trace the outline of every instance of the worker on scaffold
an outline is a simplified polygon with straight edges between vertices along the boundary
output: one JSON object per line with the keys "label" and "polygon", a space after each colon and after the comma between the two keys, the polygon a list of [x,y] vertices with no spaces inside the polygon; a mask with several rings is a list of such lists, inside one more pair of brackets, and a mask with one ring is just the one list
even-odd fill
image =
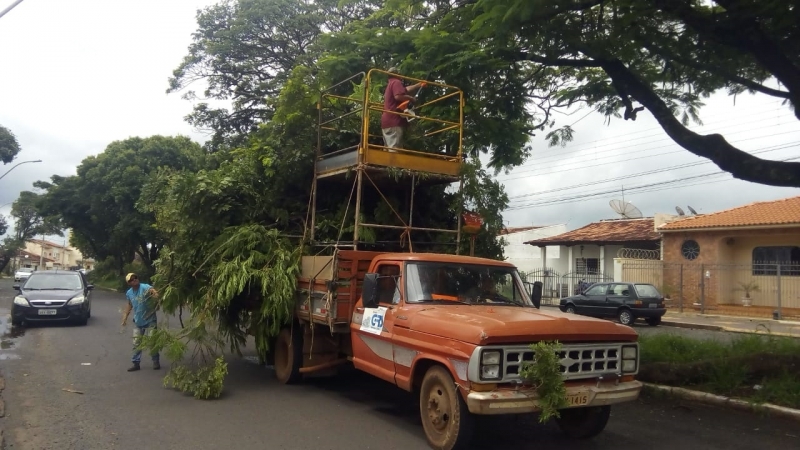
{"label": "worker on scaffold", "polygon": [[393,67],[389,69],[389,78],[384,97],[384,109],[381,119],[381,124],[384,143],[387,148],[398,148],[402,149],[404,135],[408,126],[408,120],[404,117],[398,114],[403,112],[400,105],[407,101],[409,106],[416,101],[416,97],[411,95],[427,84],[422,82],[406,87],[397,75],[399,73],[397,67]]}

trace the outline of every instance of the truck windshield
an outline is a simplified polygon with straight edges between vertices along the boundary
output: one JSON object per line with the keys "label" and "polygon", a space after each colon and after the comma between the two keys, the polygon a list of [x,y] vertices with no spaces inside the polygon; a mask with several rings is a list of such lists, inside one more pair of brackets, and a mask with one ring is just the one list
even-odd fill
{"label": "truck windshield", "polygon": [[518,274],[514,268],[465,264],[415,262],[407,264],[406,281],[407,301],[411,303],[430,302],[445,302],[477,304],[532,306],[528,296],[521,288],[522,284]]}

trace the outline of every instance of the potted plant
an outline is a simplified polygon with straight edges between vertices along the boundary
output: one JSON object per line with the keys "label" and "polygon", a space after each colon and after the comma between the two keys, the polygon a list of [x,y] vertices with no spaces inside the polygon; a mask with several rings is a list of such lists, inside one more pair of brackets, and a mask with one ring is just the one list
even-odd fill
{"label": "potted plant", "polygon": [[741,298],[743,306],[748,307],[752,305],[752,300],[750,296],[750,293],[759,291],[759,286],[752,280],[746,282],[739,282],[739,287],[744,293],[744,297]]}

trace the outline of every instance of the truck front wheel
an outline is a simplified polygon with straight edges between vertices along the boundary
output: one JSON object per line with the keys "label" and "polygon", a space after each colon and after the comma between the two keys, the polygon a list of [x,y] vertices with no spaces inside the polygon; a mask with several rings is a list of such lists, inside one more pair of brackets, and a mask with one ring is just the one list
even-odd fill
{"label": "truck front wheel", "polygon": [[610,416],[611,407],[607,405],[606,406],[588,407],[560,410],[561,417],[556,420],[559,427],[568,437],[576,439],[587,439],[596,436],[603,431],[606,426]]}
{"label": "truck front wheel", "polygon": [[302,376],[299,371],[301,366],[303,351],[302,334],[299,330],[299,325],[295,324],[292,328],[285,328],[281,330],[276,340],[274,350],[274,365],[276,376],[279,382],[283,384],[293,384],[299,382]]}
{"label": "truck front wheel", "polygon": [[469,441],[473,430],[473,417],[469,411],[464,400],[456,388],[455,382],[449,372],[443,366],[432,366],[426,373],[423,379],[420,391],[420,413],[427,440],[432,447],[437,450],[455,450],[464,448]]}

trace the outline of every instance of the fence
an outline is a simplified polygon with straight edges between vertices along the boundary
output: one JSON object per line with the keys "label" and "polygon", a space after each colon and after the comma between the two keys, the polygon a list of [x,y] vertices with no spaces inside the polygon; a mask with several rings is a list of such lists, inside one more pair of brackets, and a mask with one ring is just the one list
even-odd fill
{"label": "fence", "polygon": [[543,283],[542,298],[542,304],[549,305],[558,305],[561,298],[581,293],[583,289],[596,282],[608,282],[613,281],[613,277],[605,275],[602,273],[572,272],[562,275],[552,269],[540,269],[538,270],[522,274],[521,275],[527,286],[531,289],[534,282],[539,281]]}
{"label": "fence", "polygon": [[652,260],[623,261],[621,281],[647,283],[657,286],[666,297],[668,306],[682,311],[693,310],[703,313],[713,312],[740,315],[783,318],[788,317],[800,317],[800,263],[788,264],[784,262],[757,262],[750,264],[710,264],[670,263]]}

